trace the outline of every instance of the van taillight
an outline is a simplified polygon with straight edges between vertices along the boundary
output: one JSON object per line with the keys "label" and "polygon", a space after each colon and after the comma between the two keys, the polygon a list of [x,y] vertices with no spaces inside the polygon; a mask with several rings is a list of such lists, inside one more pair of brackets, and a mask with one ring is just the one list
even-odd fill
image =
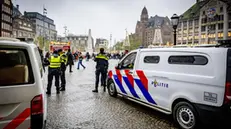
{"label": "van taillight", "polygon": [[229,104],[231,100],[231,83],[229,82],[226,83],[225,92],[225,102],[224,100],[225,104]]}
{"label": "van taillight", "polygon": [[34,115],[43,114],[43,98],[42,94],[39,95],[34,97],[31,102],[31,114]]}

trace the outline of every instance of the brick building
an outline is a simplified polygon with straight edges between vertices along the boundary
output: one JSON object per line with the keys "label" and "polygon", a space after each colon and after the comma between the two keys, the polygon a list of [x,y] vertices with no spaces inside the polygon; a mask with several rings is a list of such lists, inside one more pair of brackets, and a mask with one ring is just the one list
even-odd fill
{"label": "brick building", "polygon": [[149,17],[146,7],[144,7],[141,14],[140,19],[140,21],[137,21],[135,32],[136,37],[140,40],[142,45],[146,47],[150,45],[164,45],[168,43],[168,42],[172,42],[172,27],[170,23],[170,19],[167,17],[158,16],[158,15],[153,16]]}

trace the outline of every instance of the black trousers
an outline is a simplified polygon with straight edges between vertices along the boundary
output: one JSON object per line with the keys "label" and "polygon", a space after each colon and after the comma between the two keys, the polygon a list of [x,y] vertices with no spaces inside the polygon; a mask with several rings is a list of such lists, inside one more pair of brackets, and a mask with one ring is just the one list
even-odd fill
{"label": "black trousers", "polygon": [[69,63],[69,72],[73,71],[72,70],[72,65],[73,64]]}
{"label": "black trousers", "polygon": [[95,89],[98,89],[99,79],[100,73],[101,75],[101,86],[102,84],[105,88],[106,86],[106,80],[107,74],[107,70],[96,70],[95,75],[96,73],[96,80],[95,85]]}
{"label": "black trousers", "polygon": [[55,77],[55,82],[56,90],[59,91],[59,83],[60,69],[56,68],[48,68],[48,79],[47,92],[51,92],[51,88],[54,75]]}
{"label": "black trousers", "polygon": [[61,70],[61,76],[60,74],[61,80],[61,88],[65,89],[66,83],[65,74],[65,70]]}

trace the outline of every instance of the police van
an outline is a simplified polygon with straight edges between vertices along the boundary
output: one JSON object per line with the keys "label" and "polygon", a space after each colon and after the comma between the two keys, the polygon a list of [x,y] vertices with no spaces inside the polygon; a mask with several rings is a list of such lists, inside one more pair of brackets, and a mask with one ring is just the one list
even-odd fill
{"label": "police van", "polygon": [[41,129],[45,128],[45,126],[47,115],[47,102],[45,94],[44,83],[44,72],[39,52],[37,46],[33,44],[29,44],[24,42],[20,42],[18,39],[4,38],[0,37],[0,42],[0,102],[0,129]]}
{"label": "police van", "polygon": [[231,112],[230,108],[231,102],[231,49],[224,47],[207,47],[185,48],[179,47],[181,48],[166,48],[144,49],[140,49],[132,51],[123,58],[114,69],[109,70],[108,77],[108,89],[109,95],[114,96],[121,95],[131,100],[167,114],[172,114],[175,121],[181,128],[188,129],[192,129],[199,125],[197,123],[206,122],[208,124],[217,123],[217,120],[230,120]]}

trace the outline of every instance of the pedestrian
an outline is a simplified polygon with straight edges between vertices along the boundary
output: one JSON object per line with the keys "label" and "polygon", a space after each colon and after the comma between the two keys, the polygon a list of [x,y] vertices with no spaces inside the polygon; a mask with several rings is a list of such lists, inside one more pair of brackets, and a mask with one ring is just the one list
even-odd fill
{"label": "pedestrian", "polygon": [[73,72],[72,69],[72,65],[74,65],[73,56],[70,49],[68,49],[67,56],[67,65],[69,65],[69,71],[70,73]]}
{"label": "pedestrian", "polygon": [[61,87],[60,91],[65,91],[66,83],[65,75],[67,60],[67,55],[65,54],[64,53],[62,49],[60,49],[59,48],[58,53],[61,59],[61,64],[60,68],[61,72],[60,76],[61,80],[61,86],[60,89]]}
{"label": "pedestrian", "polygon": [[96,66],[95,77],[96,75],[95,89],[91,92],[98,92],[99,77],[101,73],[101,81],[103,82],[101,82],[104,88],[104,93],[106,90],[106,80],[108,67],[109,63],[108,62],[108,58],[105,52],[104,53],[104,48],[100,48],[100,52],[95,58]]}
{"label": "pedestrian", "polygon": [[82,63],[84,56],[83,58],[81,51],[79,54],[78,60],[79,58],[77,69],[79,69],[80,65],[85,69],[86,68]]}
{"label": "pedestrian", "polygon": [[58,52],[59,51],[55,50],[52,55],[49,59],[50,64],[48,68],[48,79],[47,92],[46,92],[49,96],[51,93],[51,88],[52,84],[53,76],[55,76],[55,80],[56,92],[58,94],[60,93],[59,88],[59,79],[60,73],[61,59],[59,55],[58,56]]}
{"label": "pedestrian", "polygon": [[89,61],[90,57],[90,55],[88,51],[86,54],[86,61]]}

